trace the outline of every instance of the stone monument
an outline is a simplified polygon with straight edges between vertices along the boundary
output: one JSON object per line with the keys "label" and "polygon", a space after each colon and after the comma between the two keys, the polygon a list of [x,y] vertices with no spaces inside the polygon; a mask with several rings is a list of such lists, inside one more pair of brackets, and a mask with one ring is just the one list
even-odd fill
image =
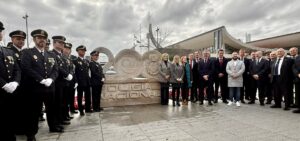
{"label": "stone monument", "polygon": [[108,63],[103,66],[106,78],[103,87],[102,92],[101,103],[101,107],[122,106],[126,105],[130,105],[151,104],[160,102],[160,85],[158,81],[159,69],[159,65],[161,53],[157,51],[149,51],[145,53],[141,56],[139,53],[134,50],[129,49],[125,49],[121,51],[114,57],[108,48],[101,47],[94,49],[101,53],[106,54],[108,58]]}

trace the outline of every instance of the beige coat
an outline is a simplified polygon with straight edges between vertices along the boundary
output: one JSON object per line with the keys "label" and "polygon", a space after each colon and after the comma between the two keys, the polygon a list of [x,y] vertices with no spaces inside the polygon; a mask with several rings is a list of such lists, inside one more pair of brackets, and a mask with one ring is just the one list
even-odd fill
{"label": "beige coat", "polygon": [[243,85],[243,73],[245,70],[245,66],[243,61],[238,60],[237,59],[235,64],[233,60],[231,60],[231,61],[227,63],[226,70],[226,71],[228,74],[228,87],[242,87]]}
{"label": "beige coat", "polygon": [[[159,81],[162,83],[166,83],[170,81],[171,73],[171,65],[173,65],[169,62],[167,63],[167,67],[164,61],[161,61],[159,65]],[[168,75],[170,76],[169,79],[164,78]]]}

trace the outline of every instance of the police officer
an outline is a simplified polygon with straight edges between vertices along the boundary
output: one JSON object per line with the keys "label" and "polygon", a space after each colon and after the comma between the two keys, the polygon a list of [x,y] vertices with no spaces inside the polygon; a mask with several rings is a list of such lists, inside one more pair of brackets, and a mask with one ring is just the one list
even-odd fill
{"label": "police officer", "polygon": [[[10,141],[15,141],[16,139],[13,126],[12,126],[14,121],[13,121],[14,101],[14,95],[15,91],[19,85],[21,77],[21,72],[16,59],[13,52],[9,49],[5,47],[0,47],[0,88],[1,86],[0,93],[0,111],[6,115],[0,115],[0,130],[1,130],[0,134],[1,140]],[[0,22],[0,41],[2,41],[2,32],[5,28],[3,26],[2,22]]]}
{"label": "police officer", "polygon": [[42,103],[43,102],[45,103],[47,120],[50,132],[63,132],[63,129],[58,124],[55,117],[54,96],[55,85],[54,82],[58,75],[58,68],[57,63],[53,54],[45,50],[46,43],[48,35],[47,32],[41,29],[38,29],[31,32],[31,35],[35,44],[35,47],[28,49],[24,50],[21,59],[21,66],[22,70],[26,76],[26,83],[32,88],[26,97],[28,102],[27,107],[27,112],[26,116],[28,116],[26,134],[28,140],[35,140],[35,135],[38,131],[38,120]]}
{"label": "police officer", "polygon": [[88,64],[90,64],[91,78],[92,95],[92,99],[93,111],[98,112],[99,112],[104,109],[100,107],[101,94],[103,83],[105,79],[105,77],[103,71],[102,66],[97,62],[99,58],[99,52],[97,51],[92,51],[90,54],[91,58],[91,62]]}
{"label": "police officer", "polygon": [[65,114],[62,112],[66,111],[67,107],[66,100],[67,102],[67,93],[64,93],[64,89],[68,88],[67,87],[67,81],[71,81],[73,78],[69,71],[67,62],[66,62],[63,60],[62,51],[64,48],[66,38],[63,36],[54,36],[52,37],[53,41],[53,48],[52,52],[55,54],[57,63],[58,63],[58,76],[56,80],[55,81],[55,100],[56,110],[58,121],[60,124],[65,125],[69,125],[70,123],[67,119]]}
{"label": "police officer", "polygon": [[85,54],[86,50],[86,47],[82,45],[81,45],[76,48],[78,55],[78,56],[76,60],[74,60],[75,68],[75,73],[78,83],[77,92],[78,96],[77,98],[79,111],[82,116],[84,115],[83,107],[82,103],[83,91],[85,94],[85,112],[92,112],[91,107],[91,103],[90,84],[89,67],[89,63],[87,59],[84,59]]}
{"label": "police officer", "polygon": [[67,82],[66,87],[66,89],[64,89],[64,93],[67,94],[67,99],[66,103],[67,109],[64,109],[67,111],[64,111],[65,115],[66,115],[67,119],[72,119],[73,117],[69,115],[69,112],[74,113],[76,112],[74,106],[75,90],[78,85],[75,75],[75,66],[72,61],[71,58],[71,52],[72,44],[70,43],[65,43],[65,45],[63,51],[63,60],[67,65],[68,70],[73,77],[73,79],[72,80]]}
{"label": "police officer", "polygon": [[[26,92],[26,88],[24,84],[24,75],[21,74],[21,80],[20,85],[17,89],[15,93],[15,108],[14,119],[16,124],[15,128],[16,134],[24,134],[25,131],[24,126],[24,118],[19,118],[18,115],[23,115],[25,114],[25,110],[22,106],[26,104],[24,100]],[[24,46],[26,37],[26,33],[20,30],[15,30],[17,31],[13,31],[8,35],[11,37],[12,45],[8,48],[11,49],[13,51],[14,55],[17,60],[18,65],[20,66],[20,60],[22,53],[22,49]]]}

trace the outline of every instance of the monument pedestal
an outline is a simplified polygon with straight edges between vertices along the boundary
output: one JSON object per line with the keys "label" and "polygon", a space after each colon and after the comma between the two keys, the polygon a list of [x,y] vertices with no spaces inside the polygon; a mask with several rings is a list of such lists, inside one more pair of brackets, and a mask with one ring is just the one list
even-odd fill
{"label": "monument pedestal", "polygon": [[134,79],[120,80],[108,79],[103,86],[101,98],[101,107],[121,106],[130,105],[138,105],[147,104],[160,103],[160,84],[157,80],[145,78],[132,78]]}

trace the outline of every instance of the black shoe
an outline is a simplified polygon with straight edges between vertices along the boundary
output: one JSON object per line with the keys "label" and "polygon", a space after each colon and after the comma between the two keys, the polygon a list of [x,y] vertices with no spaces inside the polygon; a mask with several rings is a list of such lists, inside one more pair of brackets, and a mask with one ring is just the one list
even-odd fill
{"label": "black shoe", "polygon": [[245,104],[245,101],[243,100],[241,100],[241,103]]}
{"label": "black shoe", "polygon": [[270,108],[280,108],[282,107],[277,105],[274,105],[270,106]]}
{"label": "black shoe", "polygon": [[63,131],[64,127],[60,125],[55,126],[56,128],[61,129],[62,129]]}
{"label": "black shoe", "polygon": [[27,141],[36,141],[36,139],[34,135],[32,136],[27,136]]}
{"label": "black shoe", "polygon": [[255,104],[255,102],[254,101],[250,101],[250,102],[247,103],[249,104]]}
{"label": "black shoe", "polygon": [[199,105],[203,105],[203,101],[200,101]]}
{"label": "black shoe", "polygon": [[83,116],[86,114],[82,111],[80,111],[80,115]]}
{"label": "black shoe", "polygon": [[61,125],[70,125],[72,123],[69,121],[63,121],[62,120]]}
{"label": "black shoe", "polygon": [[298,108],[298,106],[294,104],[291,104],[290,108]]}
{"label": "black shoe", "polygon": [[227,100],[223,100],[223,103],[228,104],[228,101]]}
{"label": "black shoe", "polygon": [[175,107],[176,106],[174,100],[173,103],[173,107]]}
{"label": "black shoe", "polygon": [[300,113],[300,109],[296,109],[298,110],[294,110],[293,113]]}
{"label": "black shoe", "polygon": [[181,106],[179,102],[177,102],[176,106],[177,104],[177,106]]}
{"label": "black shoe", "polygon": [[192,103],[196,103],[198,101],[196,100],[192,100]]}
{"label": "black shoe", "polygon": [[[99,110],[102,111],[105,109],[101,107],[100,106]],[[168,105],[167,103],[166,105]]]}
{"label": "black shoe", "polygon": [[215,102],[213,103],[218,103],[218,99],[217,99],[213,101]]}
{"label": "black shoe", "polygon": [[78,111],[74,110],[69,111],[74,114],[74,113],[78,113]]}
{"label": "black shoe", "polygon": [[264,106],[264,103],[262,102],[261,101],[260,106]]}
{"label": "black shoe", "polygon": [[67,118],[72,119],[75,117],[68,115]]}
{"label": "black shoe", "polygon": [[213,105],[211,101],[210,102],[209,100],[208,105]]}
{"label": "black shoe", "polygon": [[291,109],[289,107],[285,107],[283,110],[287,111]]}
{"label": "black shoe", "polygon": [[62,120],[66,121],[70,121],[71,119],[68,117],[66,117]]}
{"label": "black shoe", "polygon": [[49,132],[50,131],[51,132],[55,132],[60,133],[64,132],[64,130],[59,128],[50,128]]}
{"label": "black shoe", "polygon": [[86,113],[93,113],[93,111],[91,110],[85,110]]}
{"label": "black shoe", "polygon": [[39,121],[45,121],[45,118],[42,116],[40,116],[39,119]]}

